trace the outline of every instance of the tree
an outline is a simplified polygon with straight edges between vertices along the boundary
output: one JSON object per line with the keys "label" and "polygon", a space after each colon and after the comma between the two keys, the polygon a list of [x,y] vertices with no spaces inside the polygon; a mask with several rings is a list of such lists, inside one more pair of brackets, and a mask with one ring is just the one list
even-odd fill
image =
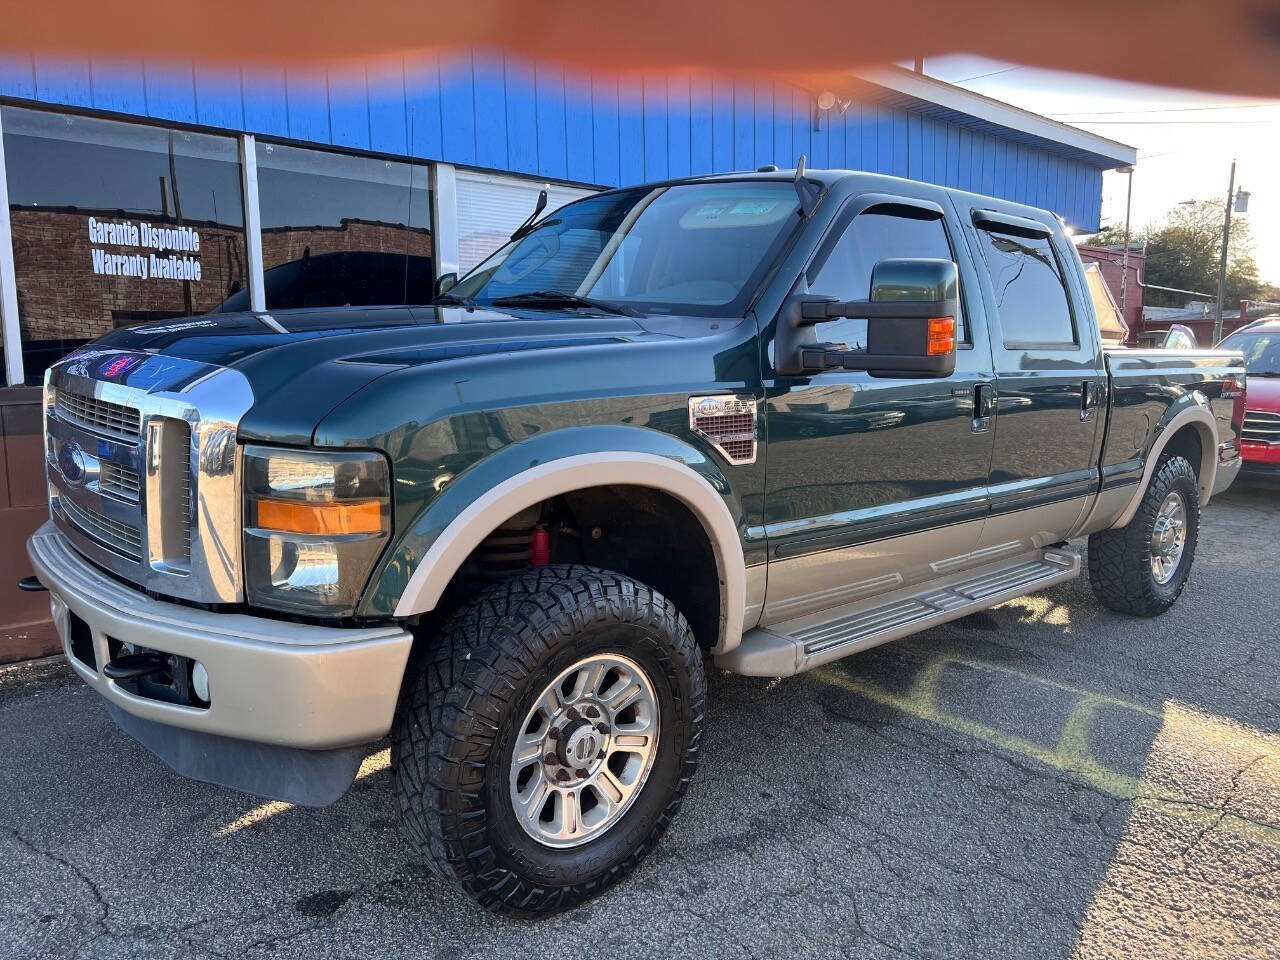
{"label": "tree", "polygon": [[[1146,226],[1132,237],[1144,244],[1146,257],[1143,283],[1200,292],[1212,298],[1216,295],[1224,210],[1223,201],[1199,201],[1175,206],[1162,223]],[[1253,243],[1247,218],[1233,217],[1231,228],[1223,309],[1233,308],[1241,299],[1256,299],[1261,286],[1253,253]],[[1143,304],[1157,306],[1181,306],[1194,297],[1147,288],[1143,295]],[[1102,245],[1123,243],[1123,228],[1107,227],[1089,242]]]}

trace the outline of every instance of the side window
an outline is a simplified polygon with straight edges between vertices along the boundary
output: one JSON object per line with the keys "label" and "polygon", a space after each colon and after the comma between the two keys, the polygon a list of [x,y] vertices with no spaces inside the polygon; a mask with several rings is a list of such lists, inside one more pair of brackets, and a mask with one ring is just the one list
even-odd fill
{"label": "side window", "polygon": [[1073,347],[1078,343],[1060,265],[1047,237],[1014,236],[987,230],[979,230],[978,234],[994,292],[1003,340],[1006,347],[1032,343]]}
{"label": "side window", "polygon": [[[895,213],[879,212],[875,208],[859,215],[850,223],[810,286],[810,293],[847,300],[864,300],[869,298],[872,269],[879,260],[892,258],[931,258],[955,260],[942,220],[916,218]],[[843,343],[851,349],[866,349],[866,320],[845,318],[820,324],[816,328],[819,340]],[[958,317],[958,340],[965,343],[968,339],[962,317]]]}

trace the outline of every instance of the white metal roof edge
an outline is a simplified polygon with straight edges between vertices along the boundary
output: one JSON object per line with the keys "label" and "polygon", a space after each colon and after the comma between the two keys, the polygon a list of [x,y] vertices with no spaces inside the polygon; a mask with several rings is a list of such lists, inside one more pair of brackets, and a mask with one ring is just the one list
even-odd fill
{"label": "white metal roof edge", "polygon": [[891,66],[858,71],[856,76],[863,80],[916,101],[930,104],[1054,144],[1059,144],[1094,156],[1108,162],[1107,168],[1133,165],[1138,161],[1136,148],[922,74],[899,67]]}

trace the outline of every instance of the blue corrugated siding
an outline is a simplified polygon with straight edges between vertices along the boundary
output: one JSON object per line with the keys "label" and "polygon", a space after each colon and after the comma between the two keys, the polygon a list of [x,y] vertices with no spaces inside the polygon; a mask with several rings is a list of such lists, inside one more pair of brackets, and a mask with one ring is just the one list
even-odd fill
{"label": "blue corrugated siding", "polygon": [[0,96],[141,116],[345,148],[449,162],[606,186],[701,173],[751,168],[771,162],[790,167],[805,152],[812,167],[865,169],[991,194],[1054,209],[1081,231],[1098,229],[1102,170],[1083,161],[920,114],[857,103],[819,117],[816,130],[811,94],[788,84],[683,74],[648,74],[641,78],[567,73],[561,67],[478,51],[441,57],[425,53],[362,68],[214,68],[178,62],[100,60],[86,57],[0,56]]}

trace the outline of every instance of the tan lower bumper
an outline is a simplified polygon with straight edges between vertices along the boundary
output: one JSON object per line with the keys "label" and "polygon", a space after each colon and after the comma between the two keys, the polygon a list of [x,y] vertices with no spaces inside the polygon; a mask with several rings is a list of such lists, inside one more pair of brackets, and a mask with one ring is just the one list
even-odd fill
{"label": "tan lower bumper", "polygon": [[[399,627],[341,629],[291,623],[239,614],[217,613],[152,599],[111,579],[80,557],[52,524],[45,524],[30,538],[28,552],[40,582],[50,590],[52,614],[70,664],[99,693],[126,713],[151,721],[199,732],[275,745],[319,750],[370,742],[389,732],[412,637]],[[134,696],[100,673],[108,657],[108,637],[200,661],[208,671],[211,706],[203,710]],[[72,654],[69,627],[71,613],[88,624],[95,664],[91,667]]]}

